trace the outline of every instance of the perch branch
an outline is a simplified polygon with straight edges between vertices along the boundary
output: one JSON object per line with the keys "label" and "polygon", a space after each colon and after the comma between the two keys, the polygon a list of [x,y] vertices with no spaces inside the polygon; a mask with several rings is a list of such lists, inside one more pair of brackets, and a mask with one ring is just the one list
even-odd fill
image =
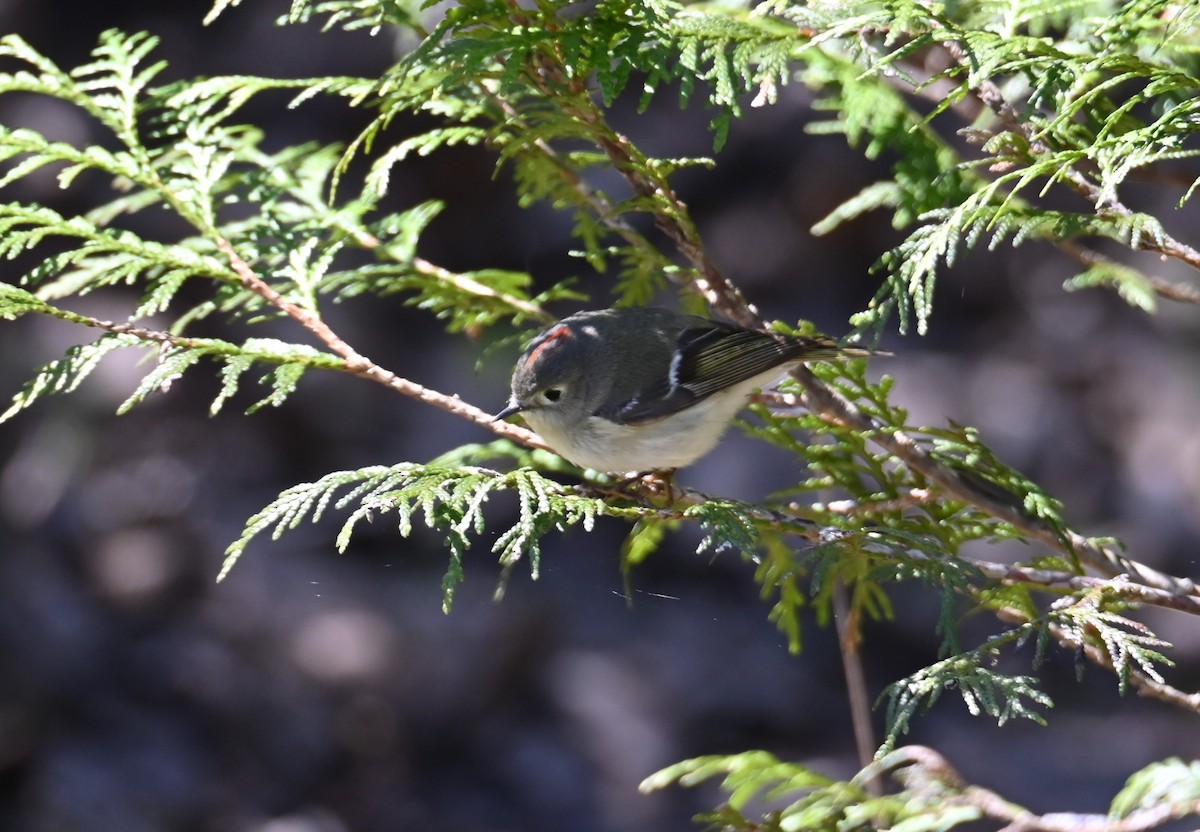
{"label": "perch branch", "polygon": [[[846,424],[871,437],[873,442],[936,485],[949,496],[971,504],[1013,525],[1026,535],[1070,557],[1078,557],[1108,575],[1128,574],[1143,584],[1183,595],[1196,595],[1197,589],[1193,581],[1167,575],[1124,557],[1111,548],[1100,546],[1068,529],[1063,540],[1057,532],[1013,506],[997,500],[933,458],[912,437],[902,431],[886,430],[801,365],[791,373],[807,389],[802,400],[807,408],[831,423]],[[595,104],[586,95],[572,98],[572,114],[589,128],[591,136],[636,194],[666,207],[653,213],[656,224],[694,269],[696,287],[714,311],[742,326],[762,328],[762,319],[736,286],[723,275],[709,255],[683,203],[664,178],[647,177],[645,161],[625,136],[610,130]],[[551,83],[566,87],[561,66],[547,58],[536,81],[547,94]],[[985,102],[1015,117],[997,88],[988,90]],[[1194,254],[1194,264],[1200,264],[1200,255],[1180,245],[1171,250],[1185,259]],[[1099,190],[1084,178],[1079,187],[1092,189],[1095,197]],[[965,55],[956,44],[946,47]]]}

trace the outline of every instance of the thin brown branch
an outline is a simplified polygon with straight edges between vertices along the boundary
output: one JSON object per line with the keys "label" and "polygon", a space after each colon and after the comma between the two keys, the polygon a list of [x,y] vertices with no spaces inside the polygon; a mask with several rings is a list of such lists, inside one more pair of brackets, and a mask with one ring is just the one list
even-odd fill
{"label": "thin brown branch", "polygon": [[[1020,133],[1031,141],[1031,147],[1040,152],[1051,152],[1047,144],[1032,138],[1032,128],[1022,123],[997,86],[985,80],[977,92],[976,99],[962,98],[952,103],[950,110],[956,112],[969,124],[976,123],[978,113],[973,111],[981,104],[990,108],[1009,129]],[[905,62],[906,75],[916,82],[915,88],[901,81],[901,75],[886,76],[896,88],[941,105],[954,89],[950,80],[930,81],[932,74]],[[1169,300],[1200,305],[1200,287],[1191,284],[1177,283],[1157,276],[1147,275],[1147,280],[1157,295]],[[1069,240],[1051,240],[1057,247],[1085,265],[1109,261],[1107,257]],[[1141,169],[1130,174],[1142,181],[1158,181],[1186,187],[1192,185],[1193,177],[1180,177],[1170,173]],[[1100,196],[1099,189],[1083,175],[1073,171],[1071,175],[1071,186],[1095,204]],[[1195,250],[1176,241],[1175,249],[1184,261],[1198,268]],[[969,126],[959,133],[966,133],[969,141],[973,135],[977,143],[982,143],[994,134]],[[966,58],[964,50],[955,43],[947,43],[946,51],[961,65]],[[1116,202],[1116,209],[1127,216],[1130,211]],[[1105,202],[1111,206],[1114,200],[1110,199]]]}
{"label": "thin brown branch", "polygon": [[[1127,671],[1129,681],[1141,696],[1155,699],[1200,714],[1200,693],[1187,693],[1154,678],[1135,668],[1131,668]],[[1083,643],[1082,648],[1085,654],[1093,663],[1114,673],[1118,674],[1108,653],[1092,644]],[[1053,633],[1056,639],[1066,643],[1067,639],[1057,633]],[[1056,628],[1052,625],[1052,632]]]}
{"label": "thin brown branch", "polygon": [[1139,603],[1152,605],[1200,615],[1200,598],[1193,595],[1183,595],[1133,582],[1078,575],[1067,572],[1012,565],[964,557],[964,561],[972,565],[988,578],[1006,583],[1015,583],[1040,586],[1050,589],[1073,591],[1088,590],[1103,587],[1113,595]]}
{"label": "thin brown branch", "polygon": [[1200,305],[1200,287],[1188,284],[1175,283],[1160,277],[1151,275],[1147,277],[1155,292],[1160,296],[1175,301]]}
{"label": "thin brown branch", "polygon": [[437,279],[466,293],[498,300],[515,310],[535,320],[550,324],[555,320],[554,316],[536,304],[492,288],[481,283],[468,276],[451,271],[419,257],[413,257],[412,262],[413,269],[420,274]]}
{"label": "thin brown branch", "polygon": [[[653,257],[661,259],[661,253],[641,234],[629,224],[605,194],[589,185],[577,171],[543,138],[537,138],[531,144],[557,168],[567,185],[577,193],[582,201],[603,224],[634,248]],[[489,95],[490,101],[511,120],[521,124],[520,114],[513,105],[497,96]]]}
{"label": "thin brown branch", "polygon": [[[1021,119],[1015,108],[1008,102],[999,86],[988,80],[982,80],[973,92],[1000,120],[1006,128],[1022,136],[1028,141],[1030,150],[1035,154],[1050,155],[1054,151],[1037,133],[1033,127]],[[1075,192],[1095,206],[1126,217],[1135,213],[1121,202],[1114,193],[1105,193],[1103,189],[1078,170],[1073,168],[1064,171],[1064,180]],[[1141,250],[1152,251],[1184,262],[1196,269],[1200,269],[1200,251],[1176,239],[1164,231],[1160,236],[1144,235],[1137,246]],[[971,59],[963,45],[955,41],[946,41],[942,44],[950,56],[962,66],[967,67]]]}
{"label": "thin brown branch", "polygon": [[[1115,581],[1110,578],[1099,578],[1064,571],[1041,569],[987,561],[967,556],[959,555],[962,560],[976,568],[986,577],[998,581],[1042,586],[1048,589],[1074,591],[1106,586],[1115,594],[1132,601],[1200,615],[1200,596],[1132,581]],[[873,501],[844,500],[832,501],[822,506],[803,506],[797,503],[788,504],[788,510],[805,514],[818,507],[837,515],[857,517],[882,513],[897,512],[929,503],[937,498],[937,491],[926,488],[914,488],[893,499]],[[928,557],[914,550],[910,557]],[[1185,581],[1172,576],[1171,581]]]}
{"label": "thin brown branch", "polygon": [[732,322],[748,328],[763,328],[762,317],[733,283],[726,279],[708,253],[693,224],[683,219],[687,216],[687,207],[663,178],[655,179],[644,175],[645,160],[626,137],[608,129],[596,107],[589,102],[590,107],[577,110],[574,115],[589,126],[594,138],[618,171],[638,196],[665,204],[665,210],[654,211],[653,217],[656,225],[672,242],[683,257],[692,265],[695,272],[693,284],[713,310]]}
{"label": "thin brown branch", "polygon": [[360,355],[334,332],[320,316],[288,300],[258,276],[245,260],[236,252],[227,240],[219,238],[215,244],[226,255],[242,286],[284,313],[310,331],[335,354],[342,358],[351,372],[357,372],[370,362]]}
{"label": "thin brown branch", "polygon": [[[725,278],[708,253],[694,226],[687,218],[687,206],[677,195],[664,176],[647,175],[648,161],[625,136],[611,128],[595,103],[578,82],[569,82],[560,57],[547,55],[530,76],[531,81],[549,96],[558,97],[558,89],[571,93],[570,100],[562,103],[562,108],[588,129],[591,139],[602,151],[637,196],[651,203],[665,206],[651,213],[657,228],[669,238],[680,253],[692,266],[694,274],[690,282],[714,311],[736,324],[753,328],[762,328],[762,318],[736,286]],[[571,170],[566,177],[568,183],[589,200],[596,194]],[[619,219],[610,208],[596,214],[620,234],[624,229],[610,222]],[[526,13],[512,0],[508,0],[513,20],[528,24]],[[538,148],[553,160],[559,160],[555,151],[543,142]]]}
{"label": "thin brown branch", "polygon": [[225,239],[219,239],[217,245],[226,254],[243,287],[257,295],[306,328],[331,351],[343,360],[345,371],[388,387],[397,392],[473,422],[499,435],[531,447],[546,448],[545,443],[533,432],[513,424],[495,421],[492,415],[460,399],[423,386],[387,370],[356,351],[330,328],[318,315],[289,301],[259,277]]}
{"label": "thin brown branch", "polygon": [[[1200,286],[1173,282],[1157,276],[1147,275],[1146,279],[1157,295],[1170,300],[1200,305]],[[1086,266],[1113,262],[1109,257],[1071,240],[1055,240],[1055,245],[1078,262]]]}
{"label": "thin brown branch", "polygon": [[1005,830],[1013,832],[1144,832],[1176,819],[1200,814],[1200,800],[1182,800],[1135,812],[1123,818],[1094,814],[1060,813],[1038,815],[983,787],[968,784],[941,754],[928,747],[912,745],[896,749],[860,772],[855,782],[889,773],[910,792],[930,794],[939,804],[951,803],[975,808],[985,817],[1007,824]]}
{"label": "thin brown branch", "polygon": [[[1128,681],[1141,696],[1156,699],[1200,715],[1200,693],[1187,693],[1157,679],[1152,678],[1140,670],[1131,667],[1126,670]],[[1092,663],[1115,674],[1120,675],[1107,652],[1090,643],[1081,642],[1059,625],[1049,624],[1050,635],[1062,645],[1073,650],[1080,649]],[[1029,623],[1026,615],[1021,611],[1009,608],[993,610],[999,619],[1012,623],[1023,624]]]}
{"label": "thin brown branch", "polygon": [[[915,506],[931,503],[937,496],[931,489],[914,488],[893,499],[872,501],[836,500],[825,504],[824,509],[834,514],[855,516],[902,511]],[[789,508],[801,509],[798,504],[790,504]]]}
{"label": "thin brown branch", "polygon": [[[851,718],[856,748],[860,764],[865,767],[870,764],[877,746],[871,715],[871,698],[868,694],[866,678],[860,648],[861,638],[860,623],[849,602],[847,585],[839,581],[833,593],[834,616],[851,714]],[[883,785],[880,779],[870,779],[864,786],[868,793],[878,796],[883,793]]]}
{"label": "thin brown branch", "polygon": [[1148,586],[1183,595],[1197,596],[1196,584],[1189,579],[1167,575],[1123,556],[1111,547],[1102,546],[1069,529],[1063,535],[1015,506],[998,499],[932,458],[912,436],[901,430],[885,430],[848,400],[816,378],[807,368],[799,366],[791,374],[806,387],[801,400],[809,410],[830,421],[848,426],[870,437],[872,441],[941,489],[944,494],[975,506],[1015,527],[1028,537],[1071,558],[1076,557],[1111,577],[1123,573]]}
{"label": "thin brown branch", "polygon": [[86,326],[118,334],[128,334],[145,341],[157,343],[164,346],[176,346],[195,349],[212,346],[212,343],[204,340],[179,336],[168,332],[141,327],[128,323],[122,323],[98,319],[77,313],[68,313],[63,310],[53,310],[46,313],[56,317]]}

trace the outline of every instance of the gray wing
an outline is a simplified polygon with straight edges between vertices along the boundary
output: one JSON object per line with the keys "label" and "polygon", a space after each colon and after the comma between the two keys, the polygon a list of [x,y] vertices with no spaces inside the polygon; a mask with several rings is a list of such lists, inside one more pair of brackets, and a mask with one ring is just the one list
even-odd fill
{"label": "gray wing", "polygon": [[831,357],[839,352],[835,343],[826,340],[794,337],[776,338],[766,334],[715,323],[685,330],[678,339],[676,356],[667,378],[655,382],[631,399],[600,411],[596,415],[624,424],[634,425],[656,421],[675,414],[719,391],[738,384],[805,355],[815,358]]}

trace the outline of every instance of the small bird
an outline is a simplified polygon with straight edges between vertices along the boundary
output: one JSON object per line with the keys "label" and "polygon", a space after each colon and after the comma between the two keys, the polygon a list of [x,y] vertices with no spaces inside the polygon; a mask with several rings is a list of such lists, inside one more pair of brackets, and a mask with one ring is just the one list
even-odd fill
{"label": "small bird", "polygon": [[753,391],[782,377],[791,366],[806,361],[873,354],[868,350],[841,347],[831,339],[773,335],[661,308],[614,308],[576,313],[547,328],[530,343],[514,369],[510,402],[495,418],[499,421],[517,413],[560,455],[578,466],[618,474],[674,469],[688,465],[710,451]]}

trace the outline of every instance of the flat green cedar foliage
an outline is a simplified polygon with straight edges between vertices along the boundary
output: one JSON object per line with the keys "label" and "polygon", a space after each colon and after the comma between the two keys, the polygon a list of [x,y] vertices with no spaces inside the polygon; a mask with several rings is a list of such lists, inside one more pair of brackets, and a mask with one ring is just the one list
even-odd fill
{"label": "flat green cedar foliage", "polygon": [[[1159,1],[838,2],[687,5],[663,0],[517,3],[482,0],[426,7],[398,0],[296,0],[281,23],[408,33],[412,47],[376,77],[271,78],[233,75],[163,84],[153,35],[105,31],[88,64],[62,69],[15,34],[0,39],[0,92],[42,95],[82,110],[110,134],[103,146],[74,147],[25,128],[0,126],[0,188],[48,167],[66,189],[84,175],[106,177],[118,196],[74,217],[15,200],[0,204],[0,255],[34,265],[0,286],[0,320],[45,314],[99,332],[39,369],[0,416],[3,422],[51,394],[71,393],[114,350],[142,350],[153,359],[122,412],[203,365],[221,379],[213,414],[234,399],[248,373],[266,390],[247,409],[282,405],[311,369],[348,372],[404,387],[343,343],[323,324],[326,304],[361,295],[396,296],[442,320],[448,333],[490,334],[493,348],[510,347],[550,320],[546,303],[586,297],[565,283],[536,294],[527,274],[496,269],[454,274],[418,256],[420,237],[442,208],[434,201],[387,214],[380,207],[397,164],[456,145],[483,145],[511,175],[520,206],[543,201],[570,214],[580,262],[611,277],[612,295],[596,304],[638,304],[677,284],[685,307],[701,308],[706,284],[702,241],[670,183],[676,170],[716,164],[713,158],[651,158],[606,121],[607,107],[630,96],[643,108],[662,95],[709,110],[715,158],[736,124],[798,82],[814,94],[813,134],[836,134],[891,170],[813,227],[823,234],[870,211],[886,211],[905,238],[878,259],[879,291],[852,321],[862,335],[890,325],[925,332],[932,324],[937,274],[973,245],[1058,245],[1082,264],[1066,288],[1111,287],[1133,306],[1152,312],[1159,288],[1134,257],[1118,261],[1091,248],[1098,241],[1200,266],[1200,256],[1166,230],[1170,223],[1125,204],[1125,180],[1194,157],[1200,121],[1200,4]],[[537,578],[544,537],[609,516],[632,525],[621,562],[633,570],[681,523],[704,529],[699,550],[751,560],[771,617],[798,653],[806,609],[826,624],[843,590],[853,618],[891,619],[890,585],[915,580],[940,594],[941,659],[883,691],[888,730],[876,761],[883,773],[920,758],[895,745],[918,713],[952,690],[972,714],[1043,721],[1051,702],[1034,675],[997,670],[998,658],[1031,639],[1037,646],[1034,669],[1052,643],[1069,645],[1116,672],[1122,693],[1132,684],[1162,684],[1168,646],[1131,615],[1130,589],[1119,582],[1081,583],[1080,546],[1104,548],[1067,528],[1059,502],[995,456],[972,428],[913,426],[889,398],[893,380],[868,381],[863,360],[817,364],[815,376],[870,420],[870,430],[810,411],[755,405],[743,430],[793,455],[803,473],[794,487],[756,506],[687,493],[672,504],[505,440],[457,450],[434,461],[344,470],[288,489],[251,519],[229,550],[223,577],[251,542],[321,518],[330,508],[349,512],[336,543],[344,551],[362,519],[392,514],[403,536],[419,521],[437,532],[449,550],[442,605],[449,610],[471,547],[485,532],[489,499],[501,492],[516,496],[518,519],[490,544],[506,571],[524,561]],[[646,781],[645,789],[720,777],[730,801],[706,820],[722,829],[947,828],[985,816],[946,780],[910,778],[900,793],[878,797],[858,779],[841,783],[760,751],[681,762]],[[373,113],[367,128],[345,147],[304,144],[268,152],[257,127],[237,121],[242,105],[263,92],[290,89],[295,107],[321,95]],[[1197,765],[1169,759],[1135,774],[1113,803],[1114,818],[1165,807],[1176,816],[1196,811]],[[978,541],[1036,540],[1040,549],[1002,581],[966,548]],[[261,337],[215,339],[202,333],[214,317],[236,332],[286,318],[319,335],[319,348]],[[138,296],[123,321],[101,321],[71,310],[72,300],[114,289]],[[146,239],[124,221],[153,207],[177,215],[186,231],[172,240]],[[963,646],[956,626],[965,609],[995,611],[1006,625],[977,646]],[[432,129],[396,141],[385,131],[401,114],[431,116]],[[741,814],[763,794],[782,808],[753,819]],[[1180,185],[1178,205],[1191,201],[1198,179]],[[220,0],[209,15],[235,14],[236,0]],[[356,157],[370,166],[361,182],[348,174]],[[675,253],[641,229],[663,230]],[[1072,194],[1078,210],[1062,209],[1059,194]],[[894,453],[901,437],[917,456]]]}

